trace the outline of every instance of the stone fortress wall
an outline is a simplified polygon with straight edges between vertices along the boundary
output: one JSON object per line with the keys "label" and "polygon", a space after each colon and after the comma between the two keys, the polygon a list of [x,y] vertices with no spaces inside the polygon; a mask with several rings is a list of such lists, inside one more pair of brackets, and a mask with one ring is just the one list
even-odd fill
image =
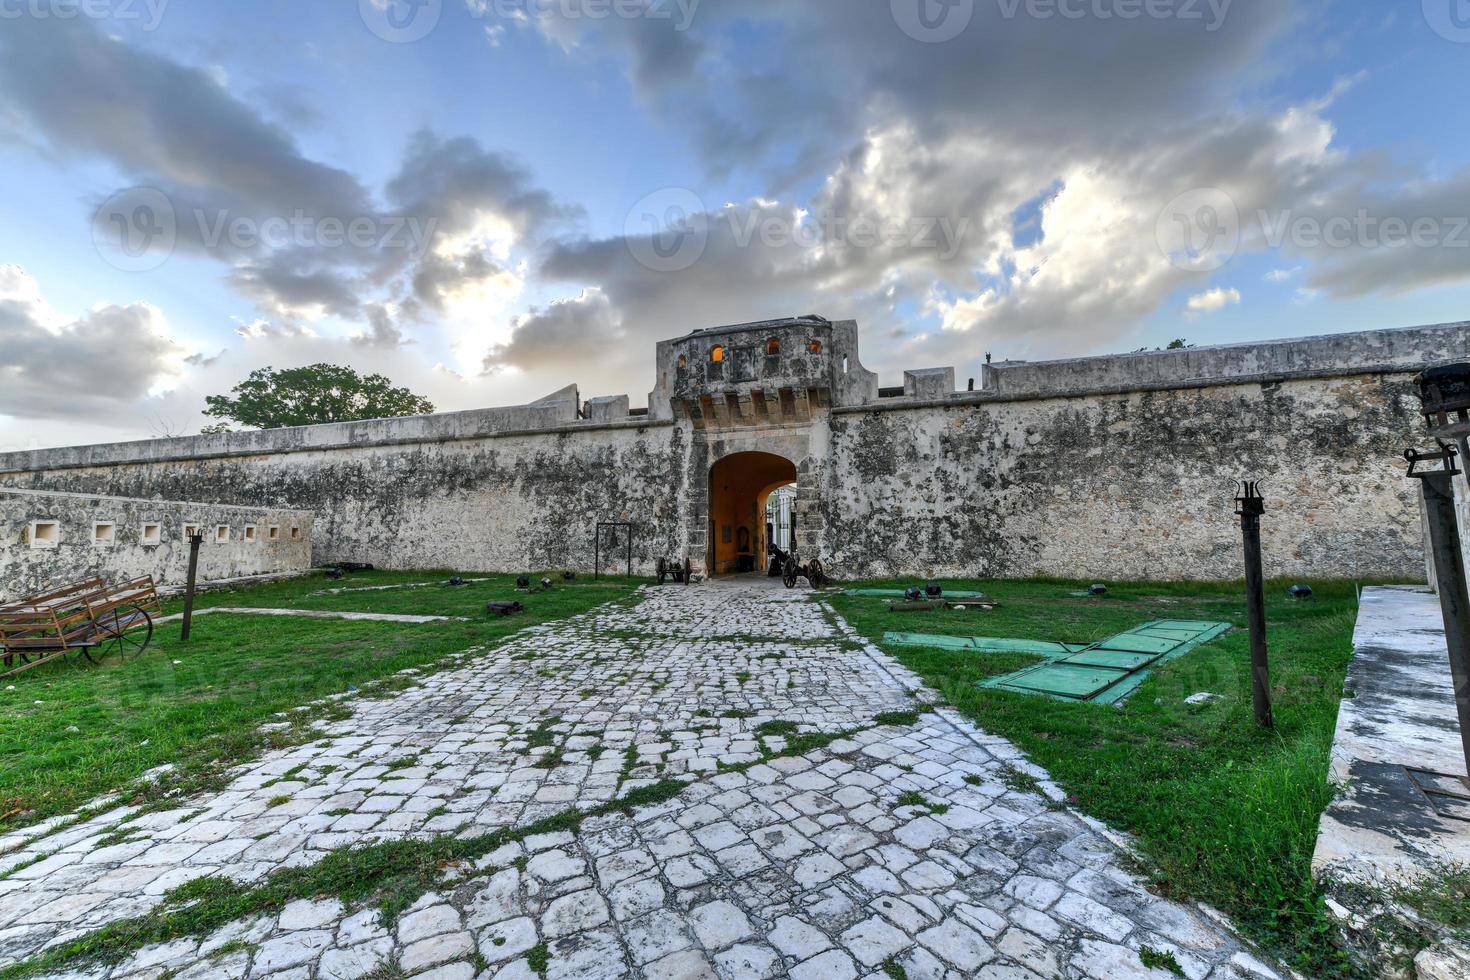
{"label": "stone fortress wall", "polygon": [[262,576],[304,573],[311,568],[312,515],[302,511],[0,488],[0,600],[14,599],[98,575],[113,585],[151,574],[160,591],[181,591],[186,583],[189,553],[188,530],[196,527],[205,539],[200,551],[197,582],[210,583]]}
{"label": "stone fortress wall", "polygon": [[529,406],[295,429],[0,454],[0,486],[302,509],[316,514],[313,554],[317,561],[368,561],[385,567],[590,570],[597,521],[633,522],[635,569],[647,573],[657,557],[689,555],[699,567],[723,529],[710,522],[714,464],[750,452],[779,455],[795,465],[799,549],[841,576],[1061,576],[1122,580],[1239,577],[1239,530],[1232,503],[1239,479],[1260,479],[1270,502],[1264,530],[1269,575],[1423,581],[1424,561],[1417,486],[1404,478],[1403,448],[1423,442],[1411,378],[1426,365],[1470,358],[1470,323],[1273,342],[1046,362],[988,364],[975,391],[957,391],[952,369],[907,372],[903,388],[883,389],[858,360],[856,323],[805,317],[703,330],[657,346],[657,384],[646,411],[631,411],[627,396],[583,401],[573,386]]}

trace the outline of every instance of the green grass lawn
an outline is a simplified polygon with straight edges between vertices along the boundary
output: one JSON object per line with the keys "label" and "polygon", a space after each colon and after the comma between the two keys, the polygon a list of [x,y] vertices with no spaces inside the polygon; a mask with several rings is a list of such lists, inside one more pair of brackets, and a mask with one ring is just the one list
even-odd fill
{"label": "green grass lawn", "polygon": [[[230,767],[270,747],[304,737],[311,718],[301,718],[297,730],[262,734],[257,727],[275,713],[474,647],[494,643],[525,626],[570,616],[630,593],[635,583],[627,579],[579,580],[533,596],[515,593],[513,575],[453,590],[442,586],[309,597],[321,589],[446,580],[451,573],[372,572],[331,583],[321,575],[200,596],[198,606],[296,607],[470,617],[470,621],[419,625],[220,615],[199,618],[189,644],[179,643],[179,623],[160,624],[146,654],[129,662],[108,658],[97,666],[45,665],[0,683],[0,832],[49,816],[74,810],[101,794],[116,790],[147,795],[209,787]],[[488,618],[483,605],[493,598],[518,598],[527,613],[509,618]],[[156,787],[140,791],[133,784],[142,773],[169,762],[176,770]],[[180,611],[182,602],[170,599],[165,612]]]}
{"label": "green grass lawn", "polygon": [[[831,604],[856,628],[880,643],[884,631],[1032,638],[1090,643],[1156,619],[1194,619],[1232,622],[1239,628],[1161,668],[1119,709],[980,689],[976,682],[1038,662],[1027,656],[966,653],[890,645],[885,648],[989,732],[1009,738],[1052,774],[1076,808],[1136,836],[1157,888],[1164,894],[1204,901],[1230,914],[1250,935],[1311,976],[1347,975],[1353,969],[1331,944],[1332,929],[1309,871],[1320,815],[1333,794],[1327,780],[1329,754],[1357,610],[1356,587],[1350,583],[1313,583],[1317,595],[1306,602],[1290,600],[1283,581],[1268,584],[1267,603],[1276,730],[1268,733],[1254,725],[1243,587],[1237,584],[1144,584],[1115,586],[1105,599],[1072,598],[1087,583],[945,581],[946,588],[983,590],[1001,602],[992,612],[890,613],[881,599],[835,595]],[[1186,705],[1184,699],[1201,691],[1222,694],[1225,700],[1202,708]],[[909,585],[913,582],[884,582],[865,585]]]}

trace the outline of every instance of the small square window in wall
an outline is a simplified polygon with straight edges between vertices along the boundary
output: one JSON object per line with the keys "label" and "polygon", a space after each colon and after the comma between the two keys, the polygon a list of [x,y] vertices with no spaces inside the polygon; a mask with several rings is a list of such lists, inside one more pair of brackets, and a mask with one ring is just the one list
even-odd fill
{"label": "small square window in wall", "polygon": [[279,540],[280,534],[280,528],[276,526],[270,526],[267,530],[267,541],[275,541]]}
{"label": "small square window in wall", "polygon": [[301,536],[301,529],[298,527],[292,527],[290,530],[290,536],[292,540],[300,540]]}
{"label": "small square window in wall", "polygon": [[216,527],[215,534],[215,543],[226,543],[230,541],[230,528],[226,525],[221,525]]}
{"label": "small square window in wall", "polygon": [[93,543],[98,546],[109,546],[114,543],[116,529],[115,524],[107,522],[94,523],[93,532]]}
{"label": "small square window in wall", "polygon": [[243,530],[243,536],[246,543],[253,543],[256,539],[257,528],[253,526],[246,526]]}
{"label": "small square window in wall", "polygon": [[30,523],[29,532],[30,548],[35,549],[48,549],[57,547],[60,539],[60,526],[58,522],[48,521],[39,521]]}
{"label": "small square window in wall", "polygon": [[157,523],[145,523],[142,528],[140,539],[142,545],[147,546],[156,546],[161,544],[161,525]]}
{"label": "small square window in wall", "polygon": [[189,524],[183,524],[183,537],[186,543],[190,541],[194,535],[200,533],[197,525]]}

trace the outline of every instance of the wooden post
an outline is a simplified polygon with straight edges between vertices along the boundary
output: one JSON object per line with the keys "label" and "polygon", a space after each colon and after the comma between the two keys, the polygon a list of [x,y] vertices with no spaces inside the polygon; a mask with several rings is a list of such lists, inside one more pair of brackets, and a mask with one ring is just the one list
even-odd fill
{"label": "wooden post", "polygon": [[1265,511],[1265,502],[1256,483],[1246,483],[1244,495],[1237,500],[1242,527],[1251,654],[1253,706],[1257,725],[1267,729],[1274,729],[1274,718],[1271,701],[1270,679],[1265,610],[1263,561],[1261,543],[1260,523]]}
{"label": "wooden post", "polygon": [[197,568],[199,551],[204,539],[203,533],[197,531],[190,536],[190,552],[186,584],[185,605],[182,622],[181,642],[187,642],[190,636],[197,577]]}

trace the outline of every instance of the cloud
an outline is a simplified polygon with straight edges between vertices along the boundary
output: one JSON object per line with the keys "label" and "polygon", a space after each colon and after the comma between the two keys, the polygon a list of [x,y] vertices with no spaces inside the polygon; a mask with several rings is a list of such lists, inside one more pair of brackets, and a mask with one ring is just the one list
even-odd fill
{"label": "cloud", "polygon": [[1238,289],[1232,288],[1215,288],[1192,296],[1187,300],[1186,307],[1188,314],[1194,316],[1218,312],[1230,305],[1239,305],[1242,298]]}
{"label": "cloud", "polygon": [[[837,17],[824,4],[795,4],[780,0],[703,0],[685,30],[677,30],[674,17],[587,17],[578,4],[540,4],[530,25],[581,59],[590,49],[620,57],[643,99],[686,132],[715,172],[766,163],[789,176],[828,169],[865,129],[902,122],[914,127],[924,140],[968,130],[1032,142],[1126,145],[1205,105],[1218,105],[1293,23],[1293,3],[1237,1],[1221,24],[1209,18],[1074,19],[1007,16],[1005,4],[977,3],[966,28],[942,44],[921,43],[904,32],[890,2],[848,3]],[[735,44],[733,38],[759,38],[758,43]]]}
{"label": "cloud", "polygon": [[0,264],[0,415],[30,419],[60,418],[105,423],[121,409],[132,408],[158,386],[178,376],[187,353],[171,336],[161,311],[149,304],[100,305],[74,320],[59,315],[46,304],[34,279],[19,266]]}
{"label": "cloud", "polygon": [[209,70],[187,66],[106,36],[84,17],[72,20],[22,17],[8,20],[0,38],[0,91],[5,102],[45,137],[58,154],[81,154],[109,159],[134,176],[159,181],[191,197],[253,213],[283,214],[302,206],[314,213],[347,216],[366,213],[370,195],[349,173],[305,158],[286,131],[270,123],[218,84]]}
{"label": "cloud", "polygon": [[[1429,179],[1409,167],[1387,172],[1380,159],[1354,157],[1338,147],[1329,111],[1358,76],[1335,83],[1325,95],[1286,105],[1251,99],[1250,85],[1270,72],[1272,53],[1291,48],[1296,29],[1313,30],[1300,3],[1236,2],[1222,22],[1161,17],[1129,20],[1005,17],[1001,5],[977,4],[972,24],[946,44],[920,44],[899,30],[890,3],[851,4],[836,18],[822,7],[767,0],[705,0],[687,33],[650,18],[591,20],[548,4],[530,25],[580,59],[597,52],[623,59],[628,76],[651,110],[686,132],[714,175],[766,173],[767,193],[727,210],[742,219],[767,210],[835,215],[842,221],[963,228],[953,249],[898,244],[860,249],[824,236],[806,250],[730,242],[712,206],[710,244],[696,268],[659,276],[624,259],[640,237],[562,243],[539,272],[545,277],[602,290],[631,337],[654,339],[692,326],[818,308],[832,315],[868,316],[865,357],[882,367],[910,357],[972,364],[993,345],[1028,357],[1114,349],[1152,315],[1186,295],[1210,294],[1209,275],[1179,265],[1160,244],[1160,219],[1174,198],[1198,189],[1218,188],[1233,202],[1241,234],[1236,255],[1273,251],[1301,257],[1309,287],[1342,296],[1470,279],[1470,250],[1313,249],[1275,242],[1256,216],[1298,209],[1347,214],[1374,189],[1386,214],[1454,215],[1456,200],[1470,199],[1470,178]],[[817,176],[819,189],[804,197],[790,191]]]}
{"label": "cloud", "polygon": [[[1455,248],[1455,219],[1470,198],[1470,171],[1444,176],[1343,150],[1333,126],[1333,100],[1346,86],[1290,104],[1260,93],[1311,18],[1303,2],[1236,0],[1224,24],[1147,18],[1127,22],[1003,16],[1004,5],[976,3],[974,23],[946,44],[922,44],[900,30],[889,2],[847,4],[838,18],[824,5],[771,0],[703,0],[684,31],[675,17],[591,17],[575,3],[528,5],[526,16],[484,24],[508,47],[517,31],[533,33],[580,62],[603,57],[624,69],[638,103],[668,130],[684,134],[709,175],[731,175],[741,198],[709,200],[688,217],[703,235],[698,262],[670,272],[644,265],[655,231],[582,230],[583,214],[546,189],[513,156],[469,137],[424,130],[407,135],[401,160],[380,185],[311,158],[281,121],[309,118],[275,96],[264,109],[224,89],[207,71],[105,36],[87,22],[17,22],[0,35],[0,109],[55,159],[102,158],[135,183],[164,190],[180,214],[227,212],[259,221],[296,213],[419,223],[407,246],[216,240],[196,225],[180,226],[179,251],[211,257],[260,314],[230,351],[176,379],[173,405],[227,389],[253,366],[304,357],[373,366],[420,384],[441,406],[508,401],[590,375],[603,390],[647,391],[654,341],[713,324],[811,312],[861,321],[865,363],[890,377],[913,365],[975,367],[986,352],[1035,357],[1118,349],[1160,309],[1198,316],[1241,301],[1239,293],[1183,263],[1166,208],[1178,196],[1211,188],[1227,198],[1240,234],[1233,256],[1270,255],[1269,281],[1299,284],[1298,299],[1400,292],[1470,279],[1470,249]],[[1328,224],[1366,209],[1381,222],[1440,220],[1438,241],[1389,247],[1356,233],[1339,244],[1276,231],[1280,219]],[[453,370],[403,349],[430,330],[448,342]],[[623,186],[629,205],[660,187]]]}
{"label": "cloud", "polygon": [[533,307],[526,315],[513,319],[510,341],[492,348],[483,365],[486,372],[495,373],[508,369],[526,372],[562,372],[564,376],[573,376],[580,371],[597,371],[599,378],[630,366],[629,362],[647,358],[650,352],[642,345],[628,345],[622,330],[622,324],[605,293],[598,289],[588,289],[576,297],[555,301],[544,308]]}
{"label": "cloud", "polygon": [[[94,233],[104,241],[116,237],[145,204],[151,223],[171,234],[143,244],[212,259],[225,266],[225,279],[272,321],[298,323],[333,317],[364,324],[362,336],[379,345],[405,341],[405,326],[444,317],[457,347],[472,348],[465,361],[477,364],[490,342],[476,335],[486,315],[520,294],[521,282],[510,260],[513,249],[534,247],[535,235],[581,216],[579,210],[560,204],[509,156],[488,150],[470,137],[443,138],[426,129],[408,137],[401,164],[378,196],[353,174],[306,157],[290,133],[218,83],[211,70],[191,67],[106,36],[84,19],[65,21],[22,18],[0,32],[0,112],[9,111],[58,159],[80,156],[108,160],[136,184],[106,202],[95,217]],[[66,87],[48,83],[47,78],[67,77]]]}

